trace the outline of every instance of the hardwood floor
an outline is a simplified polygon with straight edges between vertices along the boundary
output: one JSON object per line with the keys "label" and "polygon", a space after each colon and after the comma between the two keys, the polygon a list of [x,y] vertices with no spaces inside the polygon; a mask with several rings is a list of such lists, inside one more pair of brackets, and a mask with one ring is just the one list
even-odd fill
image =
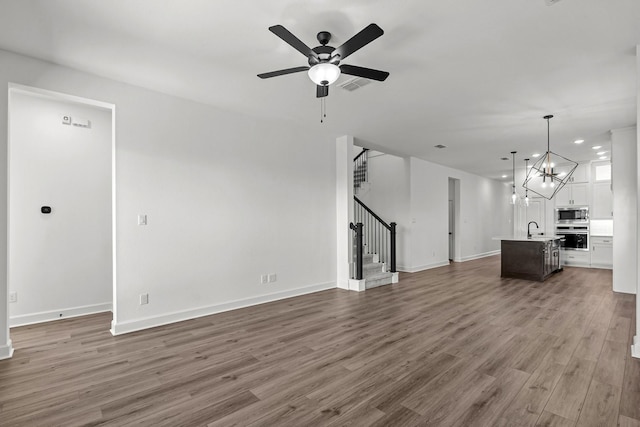
{"label": "hardwood floor", "polygon": [[635,322],[635,296],[611,292],[612,271],[570,268],[543,283],[500,278],[499,256],[403,275],[399,283],[356,294],[336,289],[116,337],[109,334],[110,313],[11,329],[15,352],[13,359],[0,361],[0,426],[144,425],[155,426],[412,426],[416,425],[480,426],[640,426],[640,360],[629,357]]}

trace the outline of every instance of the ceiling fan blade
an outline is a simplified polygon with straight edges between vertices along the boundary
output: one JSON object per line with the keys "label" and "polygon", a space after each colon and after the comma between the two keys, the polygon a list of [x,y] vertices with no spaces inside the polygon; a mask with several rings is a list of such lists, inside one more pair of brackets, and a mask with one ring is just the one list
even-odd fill
{"label": "ceiling fan blade", "polygon": [[325,86],[317,85],[317,88],[316,97],[319,98],[328,96],[329,90],[329,86]]}
{"label": "ceiling fan blade", "polygon": [[342,73],[355,76],[367,78],[372,80],[383,81],[389,76],[389,72],[351,65],[344,64],[339,67]]}
{"label": "ceiling fan blade", "polygon": [[294,35],[284,27],[281,25],[270,26],[269,29],[270,31],[279,37],[284,41],[303,54],[306,58],[312,57],[317,58],[317,54],[309,47],[301,41]]}
{"label": "ceiling fan blade", "polygon": [[309,70],[309,66],[299,66],[301,67],[296,67],[287,69],[279,70],[265,73],[259,74],[257,76],[263,79],[279,76],[293,73],[305,71]]}
{"label": "ceiling fan blade", "polygon": [[351,54],[374,40],[384,34],[383,30],[376,24],[372,23],[333,51],[332,56],[340,55],[340,60],[342,60]]}

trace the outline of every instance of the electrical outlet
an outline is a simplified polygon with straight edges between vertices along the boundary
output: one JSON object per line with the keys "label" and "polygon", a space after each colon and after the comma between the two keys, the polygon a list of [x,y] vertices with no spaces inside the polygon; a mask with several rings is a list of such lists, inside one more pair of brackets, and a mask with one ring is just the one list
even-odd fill
{"label": "electrical outlet", "polygon": [[9,294],[9,303],[17,303],[17,291],[11,291]]}
{"label": "electrical outlet", "polygon": [[260,276],[260,283],[263,284],[267,284],[269,282],[268,277],[268,275],[264,274]]}
{"label": "electrical outlet", "polygon": [[143,294],[140,294],[139,298],[140,300],[140,305],[144,305],[149,303],[149,294],[147,293]]}
{"label": "electrical outlet", "polygon": [[268,275],[268,282],[270,283],[275,282],[277,281],[277,277],[276,273],[272,273]]}

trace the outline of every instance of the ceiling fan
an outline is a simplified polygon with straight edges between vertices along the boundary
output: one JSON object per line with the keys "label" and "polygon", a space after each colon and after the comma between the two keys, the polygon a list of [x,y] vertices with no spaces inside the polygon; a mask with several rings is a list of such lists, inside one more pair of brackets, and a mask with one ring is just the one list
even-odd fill
{"label": "ceiling fan", "polygon": [[310,48],[282,25],[270,26],[269,30],[304,55],[308,61],[309,66],[302,66],[259,74],[260,78],[264,79],[298,72],[307,71],[310,79],[317,85],[316,96],[320,98],[328,96],[329,85],[336,81],[341,73],[379,81],[383,81],[389,76],[389,72],[339,63],[353,53],[384,34],[383,30],[377,25],[372,23],[337,48],[328,45],[332,34],[323,30],[316,35],[320,46]]}

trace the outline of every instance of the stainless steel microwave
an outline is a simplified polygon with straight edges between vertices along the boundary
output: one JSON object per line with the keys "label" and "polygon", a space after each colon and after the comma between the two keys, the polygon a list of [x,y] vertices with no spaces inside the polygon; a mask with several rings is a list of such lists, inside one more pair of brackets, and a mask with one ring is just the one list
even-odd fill
{"label": "stainless steel microwave", "polygon": [[565,208],[555,208],[555,222],[559,224],[578,224],[582,223],[583,224],[588,223],[589,219],[589,207],[569,207]]}

